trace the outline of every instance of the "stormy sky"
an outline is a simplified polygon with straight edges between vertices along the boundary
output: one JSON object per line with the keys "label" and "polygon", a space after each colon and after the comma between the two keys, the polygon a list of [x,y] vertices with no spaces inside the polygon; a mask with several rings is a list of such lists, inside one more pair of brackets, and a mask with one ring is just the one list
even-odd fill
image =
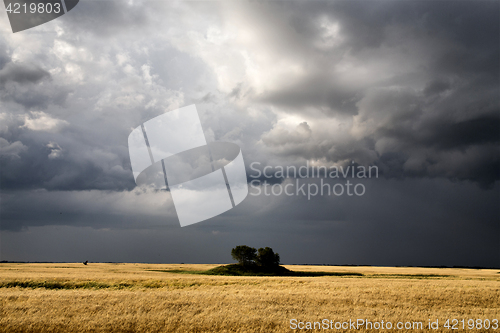
{"label": "stormy sky", "polygon": [[[279,252],[283,263],[500,267],[500,2],[493,1],[99,1],[82,0],[71,12],[43,25],[13,34],[4,8],[0,10],[0,260],[39,261],[88,261],[231,263],[230,251],[235,245],[268,246]],[[194,103],[197,107],[207,140],[233,142],[241,147],[249,181],[259,179],[260,187],[250,187],[250,195],[237,207],[217,217],[181,229],[171,197],[167,193],[134,183],[127,143],[130,131],[153,117]],[[274,177],[265,180],[252,167],[302,166],[308,165],[332,167],[377,166],[378,178],[349,180],[362,184],[366,190],[362,196],[334,195],[265,195],[263,189],[290,184],[320,184],[321,178],[302,179]],[[327,184],[345,183],[346,179],[324,179]]]}

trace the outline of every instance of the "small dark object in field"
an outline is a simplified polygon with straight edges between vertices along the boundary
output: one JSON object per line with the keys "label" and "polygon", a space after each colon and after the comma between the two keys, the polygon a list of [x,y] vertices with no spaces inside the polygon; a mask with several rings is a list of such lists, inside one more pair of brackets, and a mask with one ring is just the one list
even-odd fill
{"label": "small dark object in field", "polygon": [[89,264],[88,263],[88,260],[82,263],[85,265]]}

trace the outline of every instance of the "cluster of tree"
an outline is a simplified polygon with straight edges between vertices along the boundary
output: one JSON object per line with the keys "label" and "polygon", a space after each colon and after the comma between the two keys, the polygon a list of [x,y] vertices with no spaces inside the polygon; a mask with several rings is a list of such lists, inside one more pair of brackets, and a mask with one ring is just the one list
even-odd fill
{"label": "cluster of tree", "polygon": [[240,265],[245,266],[260,266],[264,268],[273,268],[278,267],[280,263],[280,259],[279,254],[274,252],[270,247],[260,248],[257,251],[255,248],[244,245],[240,245],[232,249],[231,254],[233,259],[238,261]]}

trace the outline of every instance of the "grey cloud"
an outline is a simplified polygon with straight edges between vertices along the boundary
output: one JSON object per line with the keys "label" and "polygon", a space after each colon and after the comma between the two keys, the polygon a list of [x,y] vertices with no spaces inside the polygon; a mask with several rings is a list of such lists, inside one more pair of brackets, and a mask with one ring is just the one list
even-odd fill
{"label": "grey cloud", "polygon": [[[0,70],[0,99],[4,102],[12,102],[21,105],[27,109],[35,108],[38,109],[46,109],[50,104],[63,105],[70,91],[66,87],[54,86],[51,74],[46,70],[37,65],[27,62],[12,62],[10,56],[4,57],[5,65]],[[0,65],[2,61],[0,58]]]}
{"label": "grey cloud", "polygon": [[4,42],[2,41],[0,41],[0,70],[4,68],[5,65],[11,61],[11,59],[7,52],[7,48]]}
{"label": "grey cloud", "polygon": [[[126,229],[137,228],[138,218],[142,229],[153,229],[163,226],[178,226],[178,221],[175,214],[170,195],[164,191],[159,191],[145,187],[129,191],[102,191],[98,190],[80,191],[49,191],[40,189],[35,191],[14,191],[4,190],[2,200],[1,222],[0,230],[22,231],[30,227],[53,225],[70,225],[82,227]],[[102,216],[107,216],[104,222]],[[18,198],[21,193],[23,199]],[[140,203],[140,207],[135,206]]]}
{"label": "grey cloud", "polygon": [[[89,190],[93,189],[108,190],[118,190],[133,189],[135,185],[130,173],[130,163],[127,150],[123,147],[96,147],[70,139],[65,138],[60,134],[41,133],[36,134],[26,130],[20,137],[23,143],[27,147],[23,152],[22,158],[3,161],[1,177],[3,189],[37,189],[60,190]],[[54,153],[54,148],[58,152],[56,157]]]}
{"label": "grey cloud", "polygon": [[28,86],[15,84],[13,85],[9,85],[3,89],[0,90],[0,98],[6,102],[13,102],[22,106],[27,109],[43,110],[48,108],[51,105],[63,106],[66,101],[67,97],[70,92],[67,88],[55,89],[46,85],[36,85]]}
{"label": "grey cloud", "polygon": [[444,80],[435,79],[427,84],[423,92],[424,92],[425,95],[433,95],[441,93],[449,89],[450,87],[450,83]]}
{"label": "grey cloud", "polygon": [[500,127],[500,116],[490,115],[450,124],[434,124],[436,128],[432,130],[431,136],[425,139],[423,143],[427,146],[436,146],[442,149],[448,149],[452,148],[461,149],[461,148],[465,149],[471,145],[494,144],[500,142],[500,135],[499,131]]}
{"label": "grey cloud", "polygon": [[[500,57],[498,3],[454,2],[441,2],[433,3],[418,1],[388,2],[372,2],[341,1],[330,3],[298,4],[289,6],[290,12],[285,11],[297,33],[314,40],[321,33],[314,21],[323,14],[339,23],[339,33],[344,37],[333,55],[313,58],[316,62],[306,76],[275,91],[268,91],[258,97],[259,101],[281,107],[284,111],[300,116],[311,117],[311,111],[337,119],[345,119],[345,115],[353,115],[356,125],[364,125],[362,136],[335,138],[318,128],[318,124],[311,126],[312,135],[299,142],[286,141],[286,137],[274,130],[264,135],[263,140],[271,152],[282,155],[337,162],[350,158],[363,163],[370,162],[380,165],[386,176],[435,177],[475,181],[482,186],[490,186],[500,178],[498,170],[499,152],[494,148],[499,142],[499,100],[498,93],[500,65],[498,61]],[[345,78],[335,77],[333,70],[347,54],[361,67],[376,61],[388,64],[392,59],[409,52],[406,47],[422,54],[421,58],[414,57],[413,63],[394,63],[395,67],[371,82],[345,82]],[[392,51],[384,61],[380,56],[384,48]],[[316,49],[316,54],[329,51]]]}
{"label": "grey cloud", "polygon": [[5,139],[0,137],[0,156],[2,157],[9,158],[20,158],[19,154],[27,149],[27,148],[22,142],[18,141],[17,141],[10,143]]}
{"label": "grey cloud", "polygon": [[147,3],[142,1],[136,2],[102,1],[80,1],[78,5],[68,14],[60,18],[65,21],[71,33],[90,33],[100,38],[107,38],[117,34],[130,33],[148,24],[149,17],[148,12],[150,7]]}
{"label": "grey cloud", "polygon": [[[0,179],[4,190],[87,190],[120,191],[133,189],[135,185],[131,172],[127,144],[127,138],[132,128],[151,118],[168,110],[181,106],[182,94],[165,86],[179,88],[176,82],[171,82],[169,75],[157,70],[168,54],[175,60],[180,54],[167,45],[151,54],[151,58],[142,51],[150,46],[150,41],[144,39],[142,48],[128,50],[119,43],[110,43],[107,48],[101,48],[101,41],[112,37],[103,35],[101,39],[96,40],[93,35],[84,35],[82,44],[74,40],[74,36],[67,31],[56,40],[42,38],[39,45],[33,53],[36,60],[55,73],[32,83],[21,83],[10,80],[0,92],[0,96],[4,107],[2,111],[9,115],[9,121],[1,124],[6,125],[1,134],[8,142],[21,142],[26,148],[19,159],[2,160]],[[41,109],[46,119],[65,126],[54,126],[50,124],[27,123],[31,118],[35,118]],[[98,2],[106,8],[122,7],[115,3]],[[81,3],[68,15],[79,15],[75,11],[86,4]],[[125,10],[119,16],[125,18],[129,12]],[[165,76],[165,80],[158,79],[158,72]],[[64,26],[65,31],[71,28],[73,23]],[[122,40],[128,40],[129,36],[123,35]],[[189,66],[189,60],[181,59],[185,63]],[[103,75],[94,81],[96,74]],[[34,114],[25,110],[35,110]]]}
{"label": "grey cloud", "polygon": [[9,62],[0,70],[0,86],[4,86],[9,82],[15,82],[21,84],[32,83],[36,83],[44,79],[49,79],[51,74],[41,68],[30,64],[25,65]]}
{"label": "grey cloud", "polygon": [[[32,186],[54,189],[89,188],[112,189],[130,189],[131,183],[124,174],[109,171],[114,167],[129,170],[128,154],[123,140],[128,134],[129,128],[165,111],[166,104],[158,100],[180,86],[185,93],[184,102],[201,101],[200,110],[210,110],[204,118],[207,131],[211,131],[214,139],[226,138],[237,141],[254,160],[269,161],[278,157],[284,160],[314,159],[336,162],[353,159],[360,164],[372,163],[379,164],[387,176],[402,175],[476,179],[476,170],[494,170],[497,159],[478,159],[482,164],[466,172],[459,166],[460,162],[442,164],[451,154],[472,148],[475,152],[491,150],[480,148],[499,142],[494,130],[498,126],[496,89],[498,81],[487,69],[492,64],[479,59],[490,59],[498,52],[497,45],[492,43],[496,18],[489,13],[492,5],[462,4],[450,11],[444,4],[430,4],[419,2],[345,2],[301,4],[241,4],[243,9],[251,8],[248,15],[269,28],[279,45],[271,45],[276,51],[290,54],[308,67],[306,75],[273,91],[265,91],[260,95],[245,95],[244,84],[237,85],[228,98],[213,89],[215,80],[200,60],[177,50],[171,45],[154,46],[146,40],[141,46],[149,50],[146,54],[140,47],[121,52],[121,47],[111,38],[128,39],[121,32],[142,27],[147,30],[158,18],[153,11],[167,5],[150,2],[145,5],[125,5],[107,1],[81,3],[70,13],[60,19],[67,32],[59,39],[71,45],[79,45],[71,35],[83,27],[88,31],[104,30],[99,39],[83,34],[84,50],[93,57],[94,61],[75,60],[75,54],[62,61],[78,64],[85,73],[102,72],[97,60],[116,62],[109,68],[106,83],[93,90],[90,86],[76,88],[79,83],[53,82],[49,84],[30,84],[3,91],[3,101],[18,103],[28,109],[47,109],[71,124],[64,132],[64,141],[54,136],[44,136],[43,144],[33,147],[40,137],[33,133],[24,132],[22,141],[36,157],[25,164],[53,163],[46,145],[53,141],[60,145],[64,152],[57,160],[56,172],[47,171],[46,175],[38,180],[31,179]],[[370,63],[372,54],[384,47],[392,47],[397,54],[407,41],[422,40],[424,46],[429,47],[433,38],[437,38],[450,48],[436,51],[439,57],[423,64],[424,79],[413,72],[414,68],[402,68],[401,72],[372,82],[345,83],[345,78],[334,76],[332,71],[348,53],[360,63]],[[266,104],[299,116],[314,117],[316,113],[345,123],[344,127],[318,128],[317,124],[308,123],[309,132],[271,129],[274,117],[251,118],[244,109],[255,104],[264,110]],[[335,48],[321,49],[314,44],[325,32],[317,19],[325,15],[338,24],[343,40]],[[373,127],[355,137],[349,136],[348,129],[354,116]],[[111,149],[118,145],[111,163],[104,166],[92,155],[99,151]],[[460,55],[463,67],[442,67],[451,50]],[[141,74],[143,65],[147,65],[156,83],[153,89],[148,88]],[[31,69],[31,74],[17,77],[18,82],[30,78],[39,83],[49,76]],[[20,139],[21,131],[11,128],[10,143]],[[482,181],[490,184],[499,177],[490,171]],[[440,168],[419,167],[415,172],[416,161],[426,164],[444,166]],[[262,21],[278,12],[284,15],[275,22]],[[391,29],[397,29],[406,40],[397,40],[391,33]],[[204,6],[193,4],[191,12],[195,17]],[[86,107],[76,106],[77,98],[89,100]],[[71,111],[56,111],[51,105],[71,107]],[[137,73],[128,78],[124,72],[126,66]],[[191,22],[193,15],[178,21],[180,25]],[[116,64],[118,54],[128,57],[123,63]],[[1,70],[6,73],[12,73],[11,62]],[[115,123],[114,115],[121,114],[121,124]],[[169,11],[169,18],[180,10],[176,7]],[[399,90],[385,89],[398,82]],[[478,40],[473,38],[478,31],[484,32]],[[102,49],[102,39],[111,43]],[[137,97],[134,107],[126,104]],[[65,105],[71,93],[74,100]],[[73,151],[79,151],[82,158],[77,158]],[[331,135],[338,132],[345,133],[340,137]],[[14,180],[5,183],[15,187]],[[473,158],[462,155],[459,160]],[[202,96],[211,96],[205,102]],[[379,53],[374,56],[381,62]]]}
{"label": "grey cloud", "polygon": [[329,75],[320,74],[303,80],[292,85],[285,90],[265,93],[257,97],[257,101],[286,107],[296,112],[303,113],[304,108],[312,107],[318,110],[322,113],[330,115],[346,114],[355,115],[357,112],[356,104],[359,100],[361,95],[359,90],[348,87],[340,81],[333,79],[333,74],[329,73]]}
{"label": "grey cloud", "polygon": [[310,137],[312,132],[310,127],[307,122],[303,122],[298,125],[294,131],[290,132],[286,130],[278,130],[279,133],[272,135],[267,134],[262,137],[263,142],[267,145],[277,146],[284,145],[289,144],[287,143],[293,144],[306,142]]}

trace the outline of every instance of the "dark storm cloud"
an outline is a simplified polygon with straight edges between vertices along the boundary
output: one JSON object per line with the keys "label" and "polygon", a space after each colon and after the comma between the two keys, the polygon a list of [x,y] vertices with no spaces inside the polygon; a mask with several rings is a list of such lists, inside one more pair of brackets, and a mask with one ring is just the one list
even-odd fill
{"label": "dark storm cloud", "polygon": [[25,65],[15,64],[11,62],[5,65],[0,71],[0,87],[2,87],[9,82],[14,82],[22,84],[31,83],[36,83],[43,79],[50,78],[50,74],[46,71],[36,66],[32,65]]}
{"label": "dark storm cloud", "polygon": [[259,98],[262,102],[283,106],[296,110],[300,110],[311,106],[323,110],[328,110],[324,113],[331,114],[348,114],[353,115],[357,113],[356,103],[360,98],[360,92],[345,86],[342,82],[338,82],[328,74],[324,76],[315,76],[300,82],[284,91],[279,91],[264,95]]}
{"label": "dark storm cloud", "polygon": [[499,4],[494,1],[438,1],[434,2],[424,1],[333,1],[335,2],[295,3],[291,21],[295,20],[302,23],[302,27],[310,27],[305,29],[296,29],[303,34],[308,34],[311,38],[318,32],[313,22],[308,22],[313,15],[324,14],[336,19],[340,22],[342,32],[347,36],[347,44],[355,51],[378,48],[388,41],[389,27],[409,28],[414,37],[424,37],[436,34],[447,40],[455,41],[473,53],[484,51],[488,53],[496,46],[491,43],[498,35],[498,14]]}
{"label": "dark storm cloud", "polygon": [[[89,190],[93,189],[108,190],[129,190],[136,187],[130,174],[130,163],[126,146],[126,138],[129,130],[113,123],[113,118],[103,119],[94,128],[80,127],[85,120],[85,113],[78,113],[65,116],[70,122],[41,111],[23,113],[25,104],[3,97],[4,105],[14,111],[7,117],[3,112],[1,137],[3,142],[4,149],[0,150],[0,180],[3,190],[27,190],[31,189],[66,190]],[[106,129],[124,133],[114,138],[117,142],[103,140],[106,136]],[[39,99],[35,109],[47,108],[54,109],[52,102],[44,105]],[[26,89],[26,96],[38,91],[36,87],[28,87]],[[20,103],[24,107],[20,109],[16,108]],[[10,152],[16,147],[21,147],[14,152]]]}
{"label": "dark storm cloud", "polygon": [[[32,62],[14,62],[11,57],[7,52],[7,47],[0,54],[0,100],[4,102],[12,102],[22,106],[27,109],[46,109],[49,104],[63,105],[69,92],[67,88],[59,86],[53,84],[51,75],[47,70]],[[7,108],[0,111],[6,112]],[[9,103],[4,106],[8,107]]]}
{"label": "dark storm cloud", "polygon": [[429,144],[435,144],[444,148],[451,147],[461,147],[465,148],[470,145],[481,144],[498,143],[500,140],[500,114],[496,115],[481,117],[456,123],[445,128],[444,131],[439,132],[436,130],[437,135],[429,140]]}
{"label": "dark storm cloud", "polygon": [[[106,190],[132,190],[135,186],[133,178],[129,177],[130,170],[124,169],[121,165],[129,166],[127,151],[119,152],[123,159],[116,156],[112,158],[117,160],[115,167],[103,166],[101,161],[79,159],[73,155],[68,156],[68,150],[79,147],[78,144],[63,145],[62,156],[54,159],[49,158],[52,150],[45,145],[41,145],[25,140],[24,143],[30,147],[19,154],[20,158],[2,158],[2,186],[4,190],[14,189],[18,190],[27,189],[72,190],[89,190],[93,189]],[[109,154],[117,152],[110,150]]]}
{"label": "dark storm cloud", "polygon": [[437,79],[428,83],[425,88],[423,92],[426,96],[430,96],[435,95],[448,90],[450,89],[450,83],[444,80],[441,80]]}
{"label": "dark storm cloud", "polygon": [[50,73],[36,65],[29,63],[13,63],[9,56],[0,57],[0,64],[4,63],[0,70],[0,98],[4,101],[12,101],[21,105],[27,108],[45,108],[51,102],[55,102],[62,103],[67,95],[63,92],[54,91],[46,86],[36,85],[43,81],[50,81],[51,77]]}
{"label": "dark storm cloud", "polygon": [[[32,84],[34,85],[13,83],[14,84],[9,84],[0,90],[0,98],[5,102],[13,102],[20,105],[29,110],[45,110],[50,104],[62,106],[65,102],[67,97],[70,92],[62,86],[61,89],[54,90],[50,85],[40,85]],[[34,75],[38,73],[31,72],[30,75]],[[25,83],[30,81],[24,81]]]}
{"label": "dark storm cloud", "polygon": [[[297,3],[286,7],[283,11],[296,33],[312,41],[322,35],[321,18],[327,16],[331,24],[338,24],[338,43],[329,48],[311,44],[309,61],[304,59],[308,73],[274,91],[267,91],[257,97],[260,101],[281,107],[285,112],[310,118],[311,112],[345,121],[347,115],[354,115],[357,137],[343,140],[333,139],[321,123],[311,124],[312,134],[299,143],[286,142],[283,131],[274,130],[266,134],[263,141],[275,154],[336,162],[341,162],[347,158],[363,163],[368,160],[384,169],[384,176],[437,177],[474,181],[483,186],[490,186],[499,179],[500,152],[498,148],[500,128],[499,120],[500,54],[498,2],[428,1],[338,1],[329,3],[317,2],[311,4]],[[354,63],[353,76],[357,68],[365,68],[372,73],[354,81],[339,76],[335,69],[342,64],[344,57]],[[374,71],[380,64],[386,67],[384,72]],[[332,132],[338,130],[332,126]]]}
{"label": "dark storm cloud", "polygon": [[[159,75],[157,86],[175,89],[181,84],[186,93],[185,101],[203,101],[203,96],[213,96],[207,103],[219,112],[233,101],[251,106],[256,102],[278,107],[285,112],[305,117],[324,116],[349,125],[356,116],[361,133],[354,138],[347,133],[342,137],[332,136],[339,128],[325,124],[309,122],[309,132],[271,130],[252,119],[258,126],[249,126],[249,117],[240,111],[235,115],[203,119],[216,138],[227,138],[228,129],[237,129],[247,138],[240,143],[250,157],[263,161],[278,156],[288,163],[288,159],[315,159],[338,163],[348,160],[379,165],[386,177],[439,177],[476,181],[486,186],[498,179],[498,152],[494,151],[498,140],[498,60],[498,18],[494,13],[498,3],[432,3],[420,1],[388,2],[354,2],[350,1],[299,3],[242,4],[242,9],[251,9],[247,14],[276,36],[275,52],[287,55],[304,64],[305,74],[276,88],[253,94],[240,81],[228,95],[228,104],[213,91],[213,78],[202,85],[199,78],[207,75],[195,52],[188,57],[165,42],[165,46],[149,45],[147,37],[141,47],[131,44],[115,44],[114,39],[129,33],[145,34],[160,20],[155,11],[165,10],[164,4],[154,2],[125,4],[112,1],[82,2],[68,15],[60,18],[68,32],[60,38],[59,60],[87,74],[83,81],[68,82],[52,79],[48,71],[27,63],[7,63],[0,71],[2,101],[18,104],[29,110],[51,110],[48,114],[69,122],[62,135],[44,135],[25,129],[18,122],[5,136],[10,143],[20,140],[29,147],[21,161],[9,161],[14,167],[4,174],[4,185],[11,189],[28,187],[66,190],[99,189],[129,190],[134,184],[124,175],[130,168],[124,140],[131,127],[166,110],[153,104],[163,92],[153,96],[147,82]],[[380,62],[388,71],[349,81],[349,76],[339,76],[335,71],[345,58],[357,66],[367,65],[370,71]],[[140,86],[137,98],[147,98],[132,107],[123,102],[132,91]],[[113,162],[103,165],[94,156],[96,151],[110,151]],[[413,58],[409,63],[401,63],[400,53],[420,51],[424,59]],[[103,72],[109,74],[97,84],[107,95],[92,87],[90,76]],[[51,151],[47,146],[53,140],[63,149],[57,159],[48,158]],[[125,112],[141,119],[122,118],[122,124],[113,124],[113,112]],[[77,45],[74,38],[79,30],[86,41],[81,48],[68,51],[68,46]],[[65,105],[70,94],[89,101],[85,108],[75,106],[76,99]],[[194,4],[188,12],[195,16],[206,7],[202,4]],[[268,151],[257,151],[263,146],[254,146],[261,139]],[[135,71],[133,78],[125,78],[123,71]],[[104,96],[111,96],[110,102],[103,107],[98,104],[105,100]],[[114,166],[123,169],[119,176],[110,170]],[[67,112],[56,111],[53,106],[65,106]],[[95,108],[104,109],[104,114],[88,112]],[[101,67],[97,64],[104,60],[114,64]],[[167,10],[166,16],[173,19],[175,10]],[[278,13],[277,21],[263,21]],[[142,76],[146,64],[150,79]],[[395,56],[394,67],[387,67],[392,60]],[[100,38],[87,36],[90,31]],[[87,140],[90,133],[96,140]],[[120,142],[120,149],[111,148]],[[166,28],[177,24],[167,22]],[[21,179],[20,174],[32,175]],[[76,112],[90,114],[76,116]],[[37,171],[29,171],[36,164]]]}
{"label": "dark storm cloud", "polygon": [[11,61],[10,57],[8,56],[6,48],[4,44],[0,44],[1,48],[0,49],[0,70],[3,69],[6,64]]}
{"label": "dark storm cloud", "polygon": [[[82,13],[75,13],[76,21],[69,19],[64,36],[54,39],[54,35],[41,35],[39,43],[31,49],[28,42],[17,50],[17,57],[23,60],[11,61],[12,54],[16,52],[13,40],[9,48],[2,48],[0,59],[6,63],[0,71],[1,129],[1,165],[0,180],[3,191],[44,189],[52,191],[110,190],[115,191],[132,190],[135,186],[131,171],[127,145],[127,138],[131,129],[144,121],[164,112],[171,102],[178,103],[178,94],[155,84],[155,74],[150,72],[147,59],[141,55],[142,49],[130,52],[118,43],[108,43],[110,39],[124,29],[131,29],[137,32],[137,25],[144,25],[144,5],[133,8],[126,4],[101,1],[90,5],[88,1],[74,8]],[[76,47],[74,28],[84,35],[85,42]],[[46,70],[30,63],[40,62]],[[148,41],[144,40],[143,48],[148,48]],[[98,40],[89,31],[103,38]],[[102,76],[92,83],[94,76]],[[102,48],[104,39],[107,48]],[[164,52],[161,61],[165,60]],[[2,43],[9,44],[5,39]]]}
{"label": "dark storm cloud", "polygon": [[[168,193],[156,191],[146,188],[138,188],[134,191],[117,192],[92,190],[88,191],[48,191],[44,190],[30,191],[12,191],[4,190],[2,199],[4,207],[1,213],[1,222],[0,229],[4,230],[19,231],[26,230],[30,227],[52,225],[69,225],[81,227],[126,229],[131,228],[137,228],[138,223],[145,229],[155,228],[165,225],[165,218],[170,222],[166,225],[178,227],[178,221],[175,215]],[[26,200],[20,200],[19,195],[23,196]],[[140,203],[141,207],[136,206]]]}

